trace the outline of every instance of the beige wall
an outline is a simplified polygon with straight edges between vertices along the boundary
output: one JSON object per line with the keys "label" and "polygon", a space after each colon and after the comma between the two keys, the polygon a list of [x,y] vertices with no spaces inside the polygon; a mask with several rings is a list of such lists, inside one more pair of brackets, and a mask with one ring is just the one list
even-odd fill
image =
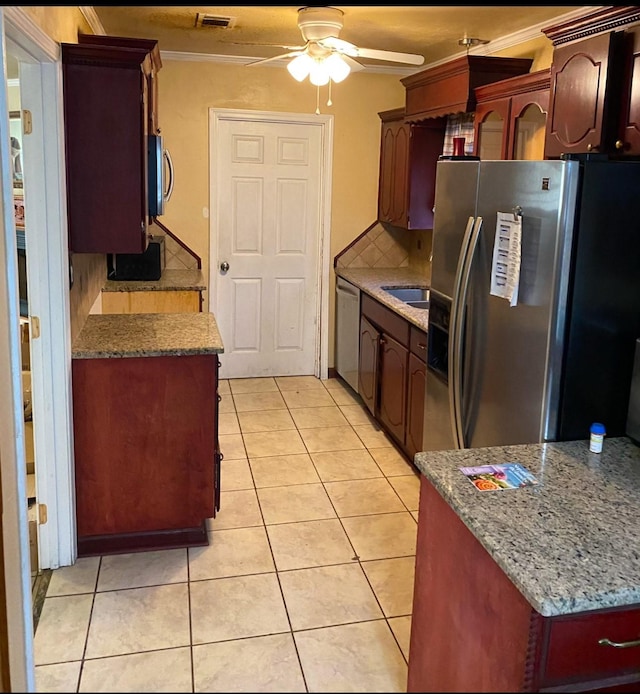
{"label": "beige wall", "polygon": [[[204,277],[208,282],[209,220],[202,211],[209,206],[209,109],[216,108],[314,114],[316,106],[316,90],[308,83],[297,83],[283,68],[238,66],[199,62],[172,61],[164,59],[159,76],[159,119],[166,146],[171,152],[175,170],[175,188],[162,222],[202,257]],[[321,89],[320,112],[334,117],[333,179],[329,249],[331,259],[376,219],[380,122],[377,112],[404,105],[404,88],[398,75],[363,74],[351,74],[344,83],[333,86],[332,107],[326,107],[327,87]],[[330,323],[333,327],[334,274],[330,272]],[[333,364],[333,330],[330,330],[330,365]]]}
{"label": "beige wall", "polygon": [[[176,176],[174,192],[162,221],[202,258],[205,281],[208,281],[209,227],[209,108],[221,108],[313,114],[316,107],[316,90],[308,83],[296,83],[285,69],[271,66],[243,66],[164,59],[159,76],[159,120],[165,143],[173,158]],[[404,105],[404,89],[398,75],[384,75],[362,72],[351,75],[342,83],[333,87],[333,107],[326,106],[327,89],[321,88],[320,112],[334,116],[333,180],[329,250],[331,259],[376,220],[380,122],[377,113]],[[75,283],[71,293],[72,340],[83,325],[106,277],[105,258],[101,255],[73,254]],[[76,6],[34,7],[24,6],[25,11],[56,41],[76,42],[78,31],[90,33],[90,29]],[[497,53],[501,56],[534,58],[532,72],[551,65],[552,48],[550,40],[542,37]],[[334,276],[331,271],[329,293],[329,366],[333,366]],[[425,263],[424,249],[417,262]]]}

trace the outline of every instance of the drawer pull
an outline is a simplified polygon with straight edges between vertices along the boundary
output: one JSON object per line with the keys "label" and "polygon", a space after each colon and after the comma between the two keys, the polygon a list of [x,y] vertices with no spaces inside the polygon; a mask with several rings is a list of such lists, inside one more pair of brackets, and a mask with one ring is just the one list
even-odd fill
{"label": "drawer pull", "polygon": [[603,638],[598,641],[599,645],[611,646],[615,648],[623,648],[636,647],[640,646],[640,639],[632,641],[624,642],[614,642],[607,638]]}
{"label": "drawer pull", "polygon": [[417,347],[422,350],[426,350],[426,344],[424,343],[419,343],[418,342]]}

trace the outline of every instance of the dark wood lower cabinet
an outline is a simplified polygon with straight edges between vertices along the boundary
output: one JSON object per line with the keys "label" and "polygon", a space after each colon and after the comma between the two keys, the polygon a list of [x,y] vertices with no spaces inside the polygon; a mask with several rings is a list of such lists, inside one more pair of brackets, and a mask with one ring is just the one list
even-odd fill
{"label": "dark wood lower cabinet", "polygon": [[[406,424],[405,445],[408,455],[412,458],[418,452],[423,450],[423,434],[426,380],[426,362],[410,352],[409,357],[407,388],[407,411]],[[424,340],[426,345],[426,334]]]}
{"label": "dark wood lower cabinet", "polygon": [[72,361],[77,532],[79,556],[208,544],[206,519],[214,517],[219,506],[220,456],[218,440],[218,358],[216,354],[120,358],[76,359]]}
{"label": "dark wood lower cabinet", "polygon": [[[534,609],[430,482],[422,476],[419,510],[415,576],[407,692],[532,692],[640,691],[640,647],[632,645],[640,638],[640,605],[636,605],[544,618]],[[604,638],[631,646],[618,648],[599,643]]]}
{"label": "dark wood lower cabinet", "polygon": [[378,385],[378,361],[380,332],[362,315],[360,321],[360,338],[358,384],[358,391],[364,403],[374,417],[376,413],[376,408]]}
{"label": "dark wood lower cabinet", "polygon": [[363,295],[361,303],[359,381],[359,393],[371,413],[407,456],[412,460],[416,452],[422,450],[422,437],[425,393],[426,333],[411,324],[406,319],[367,295]]}
{"label": "dark wood lower cabinet", "polygon": [[395,439],[404,443],[406,418],[406,390],[408,366],[408,349],[388,335],[382,334],[380,341],[381,345],[379,370],[380,380],[379,417],[381,422]]}

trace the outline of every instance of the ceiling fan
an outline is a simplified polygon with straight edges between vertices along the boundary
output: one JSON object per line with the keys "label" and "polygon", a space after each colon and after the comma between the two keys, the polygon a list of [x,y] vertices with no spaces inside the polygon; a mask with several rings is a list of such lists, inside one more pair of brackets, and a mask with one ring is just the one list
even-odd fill
{"label": "ceiling fan", "polygon": [[247,65],[257,65],[285,58],[293,58],[286,67],[295,79],[302,82],[308,75],[312,84],[322,86],[330,81],[339,82],[346,78],[350,71],[362,70],[365,66],[355,58],[363,58],[404,63],[418,66],[425,62],[422,55],[359,47],[338,37],[343,25],[343,11],[333,7],[306,6],[298,9],[298,26],[305,41],[304,45],[298,46],[278,45],[289,52],[269,58],[253,61]]}

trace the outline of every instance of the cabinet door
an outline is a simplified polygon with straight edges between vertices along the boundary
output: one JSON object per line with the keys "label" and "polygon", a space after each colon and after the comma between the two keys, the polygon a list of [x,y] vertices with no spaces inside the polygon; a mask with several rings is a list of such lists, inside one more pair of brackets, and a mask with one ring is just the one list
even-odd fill
{"label": "cabinet door", "polygon": [[74,416],[75,466],[77,528],[80,554],[91,547],[142,549],[165,546],[182,538],[186,542],[190,531],[202,527],[206,519],[214,516],[215,482],[216,423],[217,355],[194,355],[126,358],[76,359],[72,362]]}
{"label": "cabinet door", "polygon": [[565,153],[604,152],[606,148],[605,112],[607,107],[610,67],[614,54],[614,50],[620,39],[614,31],[563,46],[557,47],[554,51],[551,72],[551,95],[545,142],[545,158],[556,158]]}
{"label": "cabinet door", "polygon": [[406,227],[407,211],[407,174],[409,162],[410,127],[402,119],[382,123],[380,179],[379,184],[379,219],[395,226]]}
{"label": "cabinet door", "polygon": [[378,360],[380,333],[365,317],[361,315],[360,326],[359,369],[358,374],[358,391],[364,403],[374,417],[376,416],[376,405],[378,385]]}
{"label": "cabinet door", "polygon": [[632,155],[640,155],[640,27],[625,32],[625,54],[626,60],[625,81],[621,117],[622,121],[620,130],[621,137],[615,143],[616,150]]}
{"label": "cabinet door", "polygon": [[106,41],[97,43],[62,44],[62,63],[67,177],[67,202],[70,251],[86,253],[143,253],[148,246],[148,170],[149,76],[153,66],[149,45],[157,42],[129,40],[135,45],[111,45],[112,37],[102,37]]}
{"label": "cabinet door", "polygon": [[509,130],[510,134],[507,155],[507,159],[526,160],[540,160],[544,159],[545,134],[549,100],[549,90],[543,90],[534,93],[518,95],[512,98],[509,121]]}
{"label": "cabinet door", "polygon": [[379,417],[381,422],[400,444],[404,446],[406,413],[406,392],[408,361],[408,349],[388,335],[384,333],[380,339],[380,369],[379,373],[380,385]]}
{"label": "cabinet door", "polygon": [[510,99],[504,98],[480,104],[476,107],[474,127],[475,147],[476,155],[485,160],[508,159],[509,124],[510,110]]}
{"label": "cabinet door", "polygon": [[412,460],[416,453],[423,450],[423,425],[425,400],[426,364],[412,353],[410,353],[408,367],[406,428],[405,449]]}

